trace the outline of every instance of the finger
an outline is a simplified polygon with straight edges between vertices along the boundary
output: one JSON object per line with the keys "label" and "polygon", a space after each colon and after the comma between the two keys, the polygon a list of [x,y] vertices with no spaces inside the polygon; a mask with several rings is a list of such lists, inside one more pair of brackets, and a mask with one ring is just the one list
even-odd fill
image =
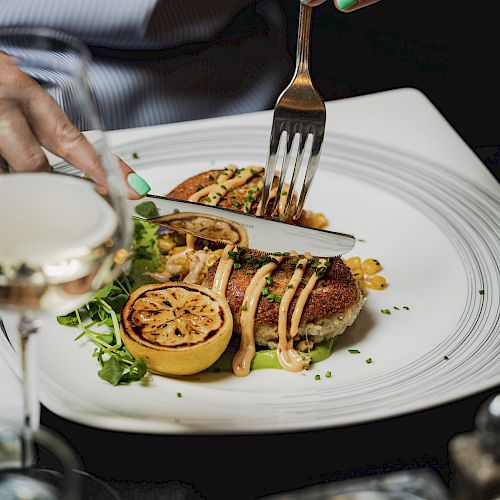
{"label": "finger", "polygon": [[13,102],[5,99],[0,99],[0,154],[8,164],[11,171],[49,171],[50,167],[47,158],[30,128],[25,118],[19,109],[15,106]]}
{"label": "finger", "polygon": [[370,5],[376,3],[381,0],[334,0],[334,3],[338,10],[343,11],[341,12],[347,13],[355,11],[359,9]]}
{"label": "finger", "polygon": [[121,171],[123,176],[127,180],[128,188],[128,199],[139,199],[149,192],[151,188],[147,182],[140,176],[127,164],[120,158],[116,157]]}

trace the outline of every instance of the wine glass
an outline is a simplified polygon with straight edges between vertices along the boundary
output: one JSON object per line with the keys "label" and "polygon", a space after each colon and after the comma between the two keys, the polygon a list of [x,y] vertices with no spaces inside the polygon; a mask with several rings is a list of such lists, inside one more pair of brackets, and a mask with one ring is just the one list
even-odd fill
{"label": "wine glass", "polygon": [[[0,51],[10,56],[9,62],[16,65],[36,82],[32,86],[12,85],[8,78],[0,76],[0,154],[0,226],[0,309],[11,310],[19,315],[19,342],[23,395],[23,436],[22,465],[26,469],[33,465],[33,439],[39,428],[39,401],[37,396],[36,335],[42,325],[44,314],[65,314],[85,304],[95,291],[112,281],[120,271],[123,252],[130,244],[131,228],[124,205],[127,189],[117,160],[110,152],[86,76],[90,53],[82,43],[67,34],[42,28],[24,28],[0,29]],[[86,130],[91,177],[69,167],[77,162],[71,145],[54,146],[45,135],[54,125],[50,119],[40,119],[40,109],[49,102],[44,98],[33,100],[33,89],[41,87],[63,108],[68,121],[61,131],[74,138],[74,129]],[[34,171],[28,160],[20,166],[17,153],[27,139],[40,145],[52,165],[58,156],[71,164],[63,171]]]}

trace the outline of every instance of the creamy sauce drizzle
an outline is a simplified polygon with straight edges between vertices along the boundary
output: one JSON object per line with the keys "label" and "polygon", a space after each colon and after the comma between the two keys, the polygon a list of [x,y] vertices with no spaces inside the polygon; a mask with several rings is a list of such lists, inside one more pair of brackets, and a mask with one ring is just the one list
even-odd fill
{"label": "creamy sauce drizzle", "polygon": [[259,300],[266,283],[266,277],[271,275],[272,272],[282,260],[283,256],[274,256],[276,262],[270,262],[259,269],[253,277],[245,292],[243,303],[244,310],[242,310],[240,318],[241,328],[241,339],[239,348],[232,361],[232,365],[233,373],[237,376],[245,376],[249,374],[251,363],[256,353],[254,333],[255,317]]}
{"label": "creamy sauce drizzle", "polygon": [[[304,288],[299,296],[292,315],[290,330],[290,336],[292,340],[297,334],[303,310],[308,299],[318,279],[319,279],[316,273],[313,273],[309,279],[307,284]],[[320,259],[320,266],[326,266],[327,259]]]}
{"label": "creamy sauce drizzle", "polygon": [[[281,366],[286,370],[294,372],[300,371],[304,368],[304,363],[301,355],[293,347],[293,336],[287,336],[288,311],[297,289],[304,274],[308,259],[312,257],[311,254],[306,253],[303,258],[299,260],[289,283],[290,287],[285,290],[280,304],[278,324],[278,336],[279,338],[277,352],[277,356]],[[295,257],[295,251],[290,254]]]}
{"label": "creamy sauce drizzle", "polygon": [[227,245],[224,250],[222,255],[220,258],[217,269],[215,274],[213,283],[212,290],[221,295],[225,297],[226,293],[227,286],[229,279],[233,266],[234,261],[230,258],[228,253],[234,249],[234,245]]}

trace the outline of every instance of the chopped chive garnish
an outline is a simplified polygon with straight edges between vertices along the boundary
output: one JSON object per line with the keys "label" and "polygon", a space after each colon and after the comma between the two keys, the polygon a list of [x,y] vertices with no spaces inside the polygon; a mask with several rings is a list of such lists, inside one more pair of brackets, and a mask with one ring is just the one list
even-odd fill
{"label": "chopped chive garnish", "polygon": [[208,197],[205,197],[205,200],[208,204],[211,200],[210,196],[206,196]]}
{"label": "chopped chive garnish", "polygon": [[246,274],[251,275],[255,274],[255,270],[253,270],[249,269],[251,270],[246,270]]}
{"label": "chopped chive garnish", "polygon": [[205,239],[204,241],[203,239],[203,246],[205,247],[209,246],[209,241]]}
{"label": "chopped chive garnish", "polygon": [[411,309],[407,306],[403,306],[403,309],[407,310]]}
{"label": "chopped chive garnish", "polygon": [[381,313],[383,314],[390,315],[391,313],[392,312],[388,309],[381,309]]}
{"label": "chopped chive garnish", "polygon": [[181,211],[178,209],[174,209],[173,212],[175,214],[179,213]]}
{"label": "chopped chive garnish", "polygon": [[293,286],[292,284],[288,284],[285,288],[285,291],[294,287]]}
{"label": "chopped chive garnish", "polygon": [[367,240],[361,239],[357,239],[358,242],[364,242]]}
{"label": "chopped chive garnish", "polygon": [[325,374],[326,377],[329,378],[331,377],[331,372],[329,371],[328,370]]}
{"label": "chopped chive garnish", "polygon": [[395,306],[392,307],[396,310],[400,310],[399,307]]}
{"label": "chopped chive garnish", "polygon": [[349,349],[348,352],[352,354],[360,354],[360,351],[356,349]]}
{"label": "chopped chive garnish", "polygon": [[266,295],[265,296],[266,300],[270,301],[270,302],[274,301],[275,297],[275,295],[273,294],[268,294]]}
{"label": "chopped chive garnish", "polygon": [[208,175],[208,179],[213,181],[214,180],[214,176],[210,174]]}
{"label": "chopped chive garnish", "polygon": [[309,284],[308,283],[308,280],[307,280],[303,278],[301,278],[301,283],[305,285]]}
{"label": "chopped chive garnish", "polygon": [[298,269],[303,269],[303,265],[301,264],[297,264],[296,267]]}
{"label": "chopped chive garnish", "polygon": [[263,289],[262,287],[262,294],[265,296],[269,294],[269,290],[268,287],[264,287]]}
{"label": "chopped chive garnish", "polygon": [[449,357],[445,355],[443,359],[445,360],[449,360]]}
{"label": "chopped chive garnish", "polygon": [[369,358],[368,358],[364,361],[368,364],[371,364],[373,361],[371,357]]}
{"label": "chopped chive garnish", "polygon": [[233,204],[235,207],[239,207],[241,204],[242,203],[238,201],[234,201]]}
{"label": "chopped chive garnish", "polygon": [[484,290],[479,290],[479,294],[482,295],[484,295]]}
{"label": "chopped chive garnish", "polygon": [[233,266],[234,266],[235,269],[237,269],[241,268],[241,263],[235,262]]}
{"label": "chopped chive garnish", "polygon": [[266,276],[266,278],[265,278],[268,285],[272,285],[274,282],[273,278],[270,276]]}
{"label": "chopped chive garnish", "polygon": [[177,397],[180,398],[182,397],[182,393],[181,392],[177,392]]}
{"label": "chopped chive garnish", "polygon": [[135,159],[139,159],[139,155],[138,152],[134,151],[132,154],[132,158]]}
{"label": "chopped chive garnish", "polygon": [[197,185],[195,189],[196,192],[200,191],[202,188],[202,186],[201,185]]}
{"label": "chopped chive garnish", "polygon": [[242,311],[246,311],[247,310],[247,306],[246,305],[242,305],[241,308]]}
{"label": "chopped chive garnish", "polygon": [[319,374],[318,374],[316,375],[315,376],[315,380],[320,380],[320,378],[321,378]]}
{"label": "chopped chive garnish", "polygon": [[286,191],[282,191],[281,195],[283,196],[287,196],[288,194],[288,192]]}

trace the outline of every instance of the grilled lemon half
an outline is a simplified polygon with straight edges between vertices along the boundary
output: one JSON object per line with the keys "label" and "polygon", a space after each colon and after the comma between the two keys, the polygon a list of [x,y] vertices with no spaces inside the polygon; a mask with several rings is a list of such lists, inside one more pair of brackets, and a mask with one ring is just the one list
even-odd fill
{"label": "grilled lemon half", "polygon": [[233,320],[230,308],[225,298],[208,288],[198,285],[179,282],[167,282],[160,284],[144,285],[133,292],[129,297],[122,311],[121,332],[123,342],[133,356],[141,358],[152,372],[168,375],[188,375],[200,372],[211,366],[221,355],[227,347],[232,334]]}

